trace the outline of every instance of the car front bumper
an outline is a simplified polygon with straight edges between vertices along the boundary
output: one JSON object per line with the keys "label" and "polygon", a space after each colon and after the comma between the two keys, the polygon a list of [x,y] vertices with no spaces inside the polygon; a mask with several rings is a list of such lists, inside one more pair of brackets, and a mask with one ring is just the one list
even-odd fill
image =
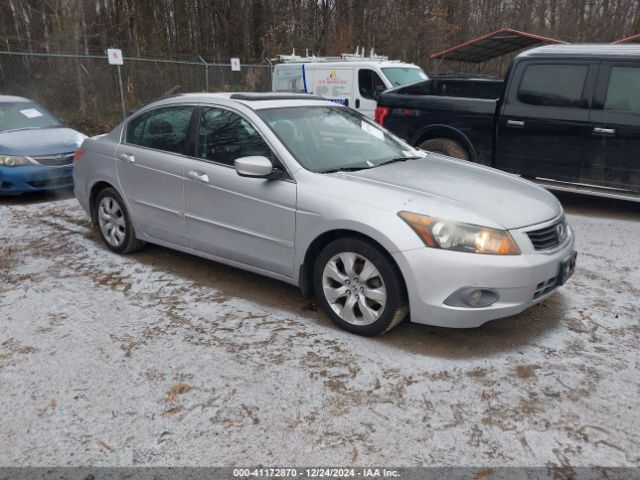
{"label": "car front bumper", "polygon": [[[428,248],[423,248],[395,253],[393,257],[402,271],[409,295],[411,320],[417,323],[456,328],[468,328],[477,327],[489,321],[517,314],[546,298],[559,287],[561,263],[574,255],[574,238],[572,232],[567,241],[559,248],[549,253],[530,251],[514,256],[482,255]],[[444,303],[454,292],[466,287],[486,289],[497,293],[498,301],[486,307],[451,306]]]}
{"label": "car front bumper", "polygon": [[72,165],[61,167],[34,166],[0,167],[0,195],[15,195],[29,192],[67,188],[73,186]]}

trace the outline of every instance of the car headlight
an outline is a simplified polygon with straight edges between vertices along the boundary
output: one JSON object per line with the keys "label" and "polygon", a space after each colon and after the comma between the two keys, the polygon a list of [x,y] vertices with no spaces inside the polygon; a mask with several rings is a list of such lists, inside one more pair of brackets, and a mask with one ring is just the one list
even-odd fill
{"label": "car headlight", "polygon": [[33,165],[26,157],[18,156],[10,156],[0,155],[0,166],[11,167],[27,165]]}
{"label": "car headlight", "polygon": [[403,211],[398,214],[416,233],[428,247],[474,253],[504,255],[519,255],[520,251],[508,231],[445,220]]}

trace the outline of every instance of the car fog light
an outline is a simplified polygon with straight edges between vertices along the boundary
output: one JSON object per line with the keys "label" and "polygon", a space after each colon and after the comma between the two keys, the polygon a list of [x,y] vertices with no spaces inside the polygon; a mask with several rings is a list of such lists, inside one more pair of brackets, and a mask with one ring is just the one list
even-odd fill
{"label": "car fog light", "polygon": [[467,298],[465,299],[468,304],[472,306],[477,306],[481,304],[482,298],[483,293],[482,290],[473,290],[472,292],[468,294]]}
{"label": "car fog light", "polygon": [[486,307],[491,305],[497,301],[499,297],[498,293],[494,290],[483,288],[466,287],[456,291],[447,298],[444,303],[450,306],[479,308],[480,307]]}

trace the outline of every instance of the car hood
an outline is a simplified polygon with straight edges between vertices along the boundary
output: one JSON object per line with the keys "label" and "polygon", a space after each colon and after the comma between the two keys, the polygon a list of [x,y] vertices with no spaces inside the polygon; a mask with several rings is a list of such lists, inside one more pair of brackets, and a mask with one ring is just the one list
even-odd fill
{"label": "car hood", "polygon": [[491,168],[453,159],[437,154],[429,154],[422,159],[406,161],[340,175],[344,180],[372,185],[392,190],[397,194],[390,196],[380,195],[373,201],[380,202],[385,206],[417,213],[490,226],[499,226],[509,230],[539,223],[557,217],[562,211],[559,201],[545,189],[514,175]]}
{"label": "car hood", "polygon": [[78,148],[86,136],[79,132],[69,128],[61,127],[54,128],[45,128],[0,132],[0,154],[9,155],[34,156],[63,153],[72,152]]}

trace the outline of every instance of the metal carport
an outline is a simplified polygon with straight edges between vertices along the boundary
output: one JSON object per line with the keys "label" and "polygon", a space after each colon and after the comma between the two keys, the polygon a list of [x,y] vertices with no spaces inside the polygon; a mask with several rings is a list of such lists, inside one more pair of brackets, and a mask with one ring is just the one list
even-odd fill
{"label": "metal carport", "polygon": [[430,57],[433,61],[438,59],[471,63],[482,63],[504,55],[536,45],[541,44],[559,44],[568,43],[556,39],[519,31],[508,28],[504,28],[499,30],[466,42],[431,55]]}

